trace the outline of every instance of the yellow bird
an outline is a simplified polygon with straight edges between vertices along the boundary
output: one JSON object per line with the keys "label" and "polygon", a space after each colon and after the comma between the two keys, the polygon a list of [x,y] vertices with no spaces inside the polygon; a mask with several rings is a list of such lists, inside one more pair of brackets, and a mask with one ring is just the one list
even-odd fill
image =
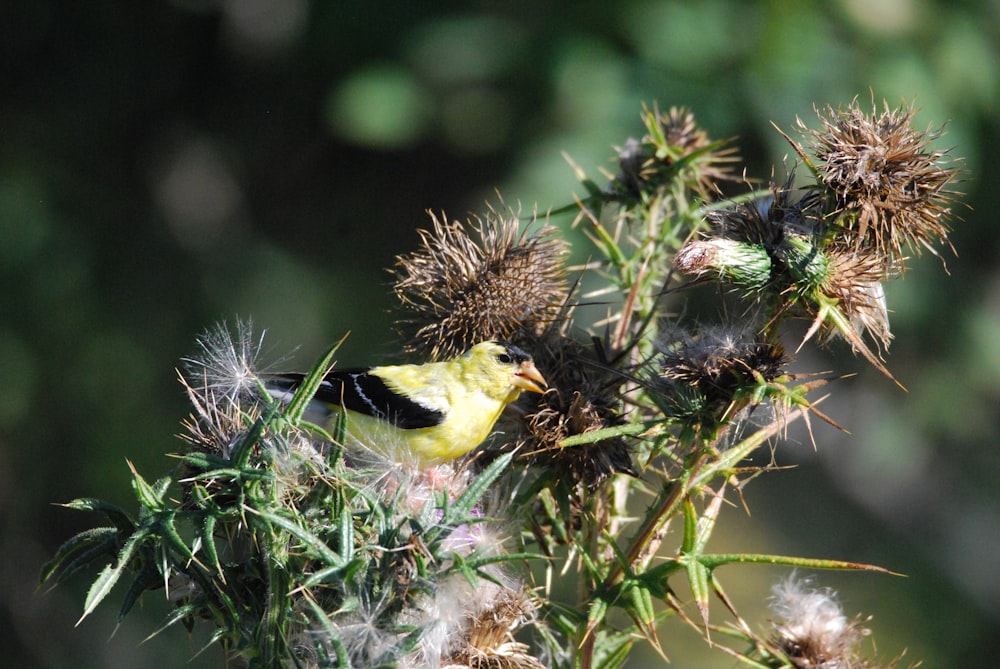
{"label": "yellow bird", "polygon": [[[477,343],[464,354],[451,360],[433,363],[335,369],[327,374],[313,399],[327,410],[326,423],[332,432],[339,422],[342,410],[346,414],[345,429],[349,444],[354,443],[404,462],[413,461],[421,466],[431,466],[462,456],[475,448],[488,437],[506,405],[516,400],[524,390],[542,394],[546,382],[528,353],[513,344],[495,341]],[[283,375],[273,384],[279,392],[293,390],[302,381],[302,375]]]}

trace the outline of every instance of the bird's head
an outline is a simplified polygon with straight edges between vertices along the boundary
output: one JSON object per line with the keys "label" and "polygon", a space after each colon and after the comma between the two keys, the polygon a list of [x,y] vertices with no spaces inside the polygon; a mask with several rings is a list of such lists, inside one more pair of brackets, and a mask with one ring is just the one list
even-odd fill
{"label": "bird's head", "polygon": [[478,368],[482,374],[495,378],[495,387],[502,388],[512,396],[506,401],[513,401],[523,389],[530,392],[543,393],[547,382],[535,366],[531,356],[524,350],[510,343],[495,341],[486,341],[475,345],[463,356]]}

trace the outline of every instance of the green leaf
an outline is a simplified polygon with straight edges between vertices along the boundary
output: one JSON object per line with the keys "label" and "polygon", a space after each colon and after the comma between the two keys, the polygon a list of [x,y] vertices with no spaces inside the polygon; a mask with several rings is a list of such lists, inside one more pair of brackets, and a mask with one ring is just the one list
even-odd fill
{"label": "green leaf", "polygon": [[634,637],[630,634],[620,633],[604,634],[599,635],[595,644],[596,669],[616,669],[624,665],[634,644]]}
{"label": "green leaf", "polygon": [[696,556],[684,556],[682,559],[695,603],[701,615],[704,626],[708,630],[709,620],[709,597],[710,589],[709,585],[710,571]]}
{"label": "green leaf", "polygon": [[644,432],[652,428],[657,423],[633,423],[624,425],[609,427],[590,431],[568,437],[559,442],[559,446],[563,448],[594,443],[608,439],[625,436],[633,436]]}
{"label": "green leaf", "polygon": [[145,509],[151,511],[158,511],[164,508],[163,497],[170,482],[169,478],[159,479],[155,485],[150,485],[135,468],[133,464],[129,460],[128,465],[132,473],[132,487],[141,506]]}
{"label": "green leaf", "polygon": [[202,545],[210,567],[221,576],[223,573],[219,560],[215,538],[215,529],[218,518],[214,515],[210,513],[205,515],[199,529],[200,534],[202,541]]}
{"label": "green leaf", "polygon": [[342,559],[344,563],[350,562],[354,556],[354,526],[353,515],[349,506],[345,503],[341,509],[339,520],[340,528],[339,547],[342,555]]}
{"label": "green leaf", "polygon": [[303,547],[311,550],[313,554],[319,556],[326,565],[343,568],[345,560],[314,534],[291,520],[272,512],[245,507],[245,510],[261,517],[271,524],[291,534],[299,540]]}
{"label": "green leaf", "polygon": [[305,597],[304,599],[312,613],[312,617],[320,626],[325,635],[325,639],[332,645],[336,656],[336,662],[330,666],[344,667],[348,666],[348,661],[347,652],[340,638],[341,632],[337,627],[333,625],[327,612],[317,603],[313,597]]}
{"label": "green leaf", "polygon": [[171,510],[164,513],[160,514],[159,521],[156,525],[156,529],[167,545],[182,555],[185,561],[196,560],[192,550],[181,537],[177,530],[174,522],[176,515],[175,511]]}
{"label": "green leaf", "polygon": [[118,581],[122,572],[123,566],[120,562],[118,565],[106,565],[88,591],[84,605],[84,611],[75,625],[79,625],[86,616],[93,612],[100,603],[107,595]]}
{"label": "green leaf", "polygon": [[655,620],[656,614],[653,604],[653,599],[649,590],[640,580],[629,580],[626,584],[629,602],[627,609],[638,627],[649,640],[655,641]]}
{"label": "green leaf", "polygon": [[71,509],[85,511],[95,511],[104,513],[116,528],[120,531],[127,534],[133,532],[135,528],[135,524],[126,512],[120,507],[116,505],[93,498],[78,498],[59,506]]}
{"label": "green leaf", "polygon": [[123,572],[129,565],[135,552],[148,535],[148,530],[140,528],[127,539],[118,556],[116,563],[105,566],[89,589],[84,605],[84,612],[76,623],[77,625],[100,604],[117,582]]}
{"label": "green leaf", "polygon": [[449,505],[445,512],[445,516],[442,522],[446,524],[456,524],[468,521],[471,510],[477,506],[488,489],[501,475],[513,458],[513,453],[508,452],[500,455],[482,471],[459,498]]}
{"label": "green leaf", "polygon": [[879,566],[870,564],[837,560],[804,558],[780,555],[760,554],[703,554],[697,559],[711,571],[724,564],[756,564],[779,565],[811,569],[848,570],[869,571],[898,576],[903,575]]}
{"label": "green leaf", "polygon": [[147,564],[137,577],[133,581],[131,585],[123,598],[123,602],[119,610],[118,621],[122,621],[138,599],[145,591],[155,589],[160,587],[160,576],[156,570],[151,564]]}
{"label": "green leaf", "polygon": [[[51,579],[57,584],[64,582],[73,574],[89,564],[99,556],[107,556],[111,559],[117,553],[119,541],[119,532],[116,528],[108,527],[99,527],[81,532],[65,542],[59,547],[54,557],[43,565],[40,575],[39,584]],[[75,555],[73,560],[68,559]]]}
{"label": "green leaf", "polygon": [[599,595],[595,595],[588,609],[586,623],[586,627],[588,634],[592,634],[606,618],[610,607],[609,602],[603,597]]}
{"label": "green leaf", "polygon": [[307,410],[310,403],[327,374],[334,367],[334,355],[348,335],[346,334],[327,350],[319,361],[306,376],[290,401],[284,411],[284,417],[294,424],[298,423]]}

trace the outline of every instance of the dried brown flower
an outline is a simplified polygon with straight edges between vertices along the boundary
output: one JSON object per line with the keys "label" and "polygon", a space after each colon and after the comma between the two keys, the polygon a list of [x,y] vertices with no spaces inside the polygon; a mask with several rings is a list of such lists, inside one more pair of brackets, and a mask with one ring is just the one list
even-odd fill
{"label": "dried brown flower", "polygon": [[[843,110],[826,109],[825,113],[817,112],[822,124],[821,130],[811,130],[799,119],[798,130],[808,138],[817,161],[815,167],[820,182],[834,193],[843,237],[854,245],[875,250],[876,254],[900,261],[906,248],[919,253],[924,248],[937,255],[934,244],[950,245],[947,236],[949,230],[946,220],[950,213],[949,205],[956,193],[946,188],[959,174],[945,153],[931,148],[930,144],[944,133],[940,130],[916,131],[910,126],[916,111],[913,105],[892,110],[885,102],[882,113],[878,114],[874,104],[870,115],[863,112],[855,102]],[[793,142],[793,146],[802,155],[803,149]]]}
{"label": "dried brown flower", "polygon": [[534,616],[535,605],[526,591],[506,588],[498,591],[490,606],[482,608],[468,622],[468,627],[461,645],[445,663],[451,669],[543,669],[544,665],[531,654],[528,645],[514,639],[514,632]]}
{"label": "dried brown flower", "polygon": [[670,340],[661,346],[661,354],[655,360],[658,366],[653,383],[653,395],[666,415],[675,418],[683,427],[709,437],[717,429],[735,418],[751,401],[753,387],[760,381],[770,382],[781,375],[788,360],[780,344],[760,341],[746,332],[720,327],[693,334],[679,332],[668,336]]}
{"label": "dried brown flower", "polygon": [[611,187],[632,198],[639,198],[679,176],[685,185],[707,199],[716,191],[716,182],[734,179],[731,167],[738,159],[735,148],[726,148],[727,141],[713,141],[703,129],[698,126],[692,113],[683,107],[671,107],[665,115],[657,109],[644,108],[642,118],[648,133],[640,140],[631,139],[618,150],[619,173]]}
{"label": "dried brown flower", "polygon": [[861,639],[870,634],[869,630],[862,626],[859,619],[848,620],[831,589],[815,589],[809,579],[797,579],[794,575],[774,586],[771,608],[779,618],[774,624],[773,642],[797,669],[875,669],[859,656],[858,649]]}
{"label": "dried brown flower", "polygon": [[[887,349],[892,338],[888,318],[888,314],[882,282],[886,279],[887,260],[875,255],[861,255],[850,249],[831,249],[827,256],[830,261],[826,281],[821,288],[822,293],[836,300],[837,308],[850,322],[859,339],[866,331],[876,338],[883,349]],[[828,330],[834,335],[836,330]]]}
{"label": "dried brown flower", "polygon": [[567,298],[567,287],[563,262],[568,248],[551,227],[545,226],[533,233],[521,232],[517,216],[509,212],[504,215],[492,210],[485,216],[465,225],[432,215],[432,230],[420,230],[421,244],[417,251],[397,258],[394,288],[404,316],[396,324],[406,338],[406,350],[423,352],[435,360],[457,356],[479,341],[494,339],[518,341],[523,333],[539,333],[547,327]]}
{"label": "dried brown flower", "polygon": [[621,389],[627,379],[622,373],[599,359],[592,347],[565,337],[546,335],[531,344],[533,356],[540,369],[544,369],[550,389],[535,401],[522,415],[516,417],[519,451],[531,460],[533,466],[556,467],[561,473],[561,480],[571,486],[579,481],[594,487],[616,473],[632,471],[631,456],[626,442],[618,437],[563,448],[559,443],[569,437],[619,425],[624,422]]}

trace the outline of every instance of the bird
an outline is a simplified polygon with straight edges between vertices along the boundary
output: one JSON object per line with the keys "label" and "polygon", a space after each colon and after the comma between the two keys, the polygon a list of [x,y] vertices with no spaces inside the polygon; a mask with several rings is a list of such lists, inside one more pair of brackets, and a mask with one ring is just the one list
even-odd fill
{"label": "bird", "polygon": [[[326,374],[312,400],[323,409],[326,427],[334,435],[342,423],[347,446],[356,445],[384,454],[399,462],[413,462],[422,467],[432,467],[455,459],[473,450],[489,436],[505,407],[524,392],[543,393],[547,384],[528,352],[505,341],[484,341],[474,345],[462,355],[446,361],[358,368],[333,369]],[[289,397],[304,379],[303,374],[283,374],[269,380],[268,389],[274,397]]]}

